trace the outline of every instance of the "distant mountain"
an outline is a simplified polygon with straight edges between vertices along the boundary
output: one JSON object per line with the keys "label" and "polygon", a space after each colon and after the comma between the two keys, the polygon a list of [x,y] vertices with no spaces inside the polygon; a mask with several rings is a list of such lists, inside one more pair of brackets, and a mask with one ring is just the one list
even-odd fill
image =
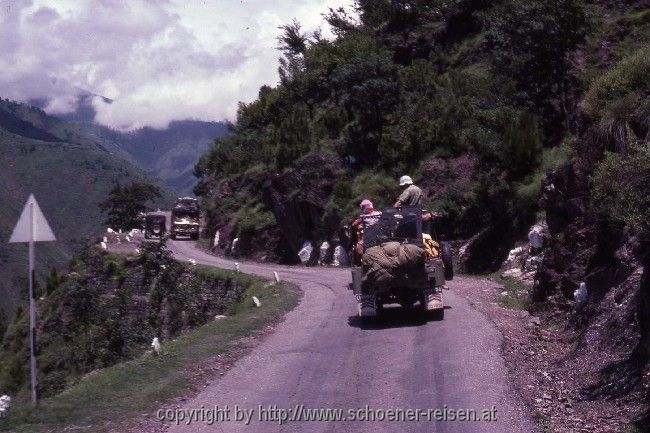
{"label": "distant mountain", "polygon": [[26,249],[25,245],[7,244],[12,229],[29,194],[33,192],[59,241],[37,244],[38,271],[42,274],[52,266],[62,264],[68,257],[76,241],[80,242],[88,236],[99,233],[104,219],[97,206],[105,197],[115,183],[128,183],[132,181],[148,181],[161,187],[162,197],[157,204],[162,207],[170,204],[176,194],[168,186],[122,158],[120,149],[107,140],[97,140],[81,131],[77,126],[48,115],[38,108],[0,99],[0,309],[11,310],[26,299],[25,292],[27,285]]}
{"label": "distant mountain", "polygon": [[113,132],[112,137],[114,142],[121,146],[122,150],[129,154],[136,164],[162,180],[181,194],[191,194],[196,183],[196,179],[193,173],[193,169],[201,155],[205,153],[216,138],[228,134],[227,124],[220,122],[209,122],[189,120],[171,122],[167,128],[160,130],[147,127],[130,133],[119,133]]}
{"label": "distant mountain", "polygon": [[[156,129],[147,127],[130,132],[120,132],[95,123],[95,110],[90,102],[98,96],[84,91],[79,96],[78,107],[75,112],[58,116],[62,119],[75,124],[79,129],[115,154],[127,159],[153,175],[163,180],[179,194],[191,194],[196,181],[192,171],[201,155],[205,153],[216,138],[229,134],[226,122],[209,122],[194,120],[172,121],[166,129]],[[113,103],[109,98],[101,97],[102,102],[108,104]]]}

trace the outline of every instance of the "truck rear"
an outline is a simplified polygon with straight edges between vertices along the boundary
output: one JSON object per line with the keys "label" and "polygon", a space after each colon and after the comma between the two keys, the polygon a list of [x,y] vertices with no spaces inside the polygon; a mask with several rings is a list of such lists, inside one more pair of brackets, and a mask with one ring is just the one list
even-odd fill
{"label": "truck rear", "polygon": [[419,207],[386,208],[380,218],[371,220],[372,224],[364,222],[362,235],[363,253],[360,266],[353,266],[351,288],[356,296],[359,316],[364,320],[380,315],[385,304],[399,304],[404,308],[412,308],[417,305],[424,311],[442,318],[444,314],[442,290],[445,285],[445,265],[447,265],[447,275],[451,275],[451,257],[446,257],[443,261],[442,247],[428,235],[423,233],[423,211]]}

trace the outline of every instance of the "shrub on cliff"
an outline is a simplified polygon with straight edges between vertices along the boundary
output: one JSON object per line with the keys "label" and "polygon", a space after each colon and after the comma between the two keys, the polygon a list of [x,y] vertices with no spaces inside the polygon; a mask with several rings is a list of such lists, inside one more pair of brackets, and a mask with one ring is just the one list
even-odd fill
{"label": "shrub on cliff", "polygon": [[650,234],[650,148],[646,146],[635,146],[624,154],[608,152],[603,160],[596,169],[592,178],[593,204],[604,218],[623,222],[637,231],[645,235]]}
{"label": "shrub on cliff", "polygon": [[595,80],[586,95],[584,101],[585,111],[596,120],[596,124],[599,134],[605,142],[612,143],[607,147],[611,150],[623,151],[630,145],[639,144],[648,140],[647,135],[649,130],[648,119],[650,115],[650,62],[650,45],[647,45],[622,60],[612,69]]}

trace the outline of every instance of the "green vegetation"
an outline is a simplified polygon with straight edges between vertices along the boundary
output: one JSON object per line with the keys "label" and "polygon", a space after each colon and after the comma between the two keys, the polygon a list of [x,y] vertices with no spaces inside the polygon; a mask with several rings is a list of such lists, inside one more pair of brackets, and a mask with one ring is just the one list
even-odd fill
{"label": "green vegetation", "polygon": [[162,197],[155,202],[159,206],[171,203],[176,195],[161,182],[153,179],[145,173],[107,151],[105,147],[77,131],[72,125],[49,116],[40,110],[0,99],[0,218],[0,308],[10,320],[16,307],[27,302],[27,250],[24,244],[6,244],[11,232],[30,193],[34,193],[57,238],[56,242],[39,243],[36,248],[37,276],[41,282],[52,267],[62,267],[72,253],[80,247],[84,239],[101,231],[103,218],[97,204],[105,199],[114,185],[135,182],[151,183],[160,188]]}
{"label": "green vegetation", "polygon": [[240,105],[231,135],[217,140],[214,147],[202,157],[195,169],[199,182],[195,193],[203,195],[209,221],[241,217],[240,207],[245,207],[247,219],[269,221],[270,209],[265,208],[261,189],[254,191],[254,207],[238,199],[230,211],[219,209],[225,183],[244,183],[257,174],[292,170],[307,155],[319,154],[339,161],[336,181],[324,208],[326,216],[345,221],[353,216],[361,199],[370,196],[379,207],[393,203],[397,188],[396,179],[405,172],[416,176],[416,181],[427,183],[426,165],[433,157],[449,161],[467,154],[478,160],[475,172],[458,174],[469,179],[450,188],[430,191],[427,205],[445,212],[447,236],[468,237],[486,227],[497,226],[506,234],[519,233],[536,217],[542,177],[563,159],[547,158],[575,131],[568,119],[577,102],[572,93],[579,81],[569,58],[584,40],[588,25],[586,9],[580,0],[555,0],[546,2],[511,0],[496,3],[476,1],[356,1],[357,20],[343,9],[331,10],[326,17],[338,37],[330,42],[317,34],[305,35],[297,21],[285,26],[278,41],[281,52],[280,83],[277,87],[261,87],[257,101]]}
{"label": "green vegetation", "polygon": [[[159,407],[166,400],[184,393],[194,385],[192,369],[220,354],[234,349],[238,338],[249,336],[280,319],[285,312],[296,305],[299,295],[295,287],[287,284],[268,285],[258,278],[228,271],[185,265],[174,261],[163,243],[145,243],[138,257],[115,256],[92,247],[74,257],[66,274],[57,276],[58,282],[49,296],[39,302],[40,319],[39,336],[39,393],[44,398],[35,409],[28,403],[26,353],[27,314],[17,314],[4,339],[0,356],[0,391],[14,394],[17,403],[6,420],[0,421],[0,430],[23,431],[59,430],[74,425],[84,431],[98,431],[102,425],[128,419]],[[154,335],[161,338],[163,350],[159,357],[147,351]],[[259,297],[262,307],[255,307],[251,296]],[[214,321],[214,315],[225,314],[226,318]]]}
{"label": "green vegetation", "polygon": [[521,280],[509,277],[502,277],[498,271],[489,276],[490,279],[503,286],[503,292],[507,292],[505,295],[501,295],[497,298],[497,302],[503,307],[516,310],[527,310],[531,304],[529,289]]}
{"label": "green vegetation", "polygon": [[105,223],[110,227],[117,229],[127,230],[141,226],[140,225],[139,215],[147,210],[147,203],[161,196],[159,188],[152,184],[140,182],[135,182],[124,186],[119,184],[115,185],[108,195],[107,199],[99,203],[99,208],[108,215]]}
{"label": "green vegetation", "polygon": [[[311,207],[318,195],[324,221],[308,223],[314,239],[353,217],[362,198],[372,198],[378,208],[391,204],[397,193],[396,178],[409,173],[427,192],[425,206],[442,212],[441,234],[451,238],[469,238],[481,232],[503,244],[491,249],[501,256],[541,213],[542,184],[547,174],[573,158],[584,160],[588,171],[594,171],[594,196],[609,198],[594,203],[593,210],[637,227],[646,216],[647,178],[640,176],[631,191],[621,193],[633,171],[624,169],[630,162],[639,173],[645,173],[649,132],[650,12],[646,6],[570,0],[505,0],[497,2],[462,0],[357,1],[352,5],[353,14],[340,7],[325,16],[337,38],[325,41],[318,33],[306,34],[295,21],[283,27],[277,44],[281,52],[280,83],[275,87],[262,86],[257,101],[240,105],[231,135],[217,140],[194,168],[199,181],[195,192],[203,196],[208,220],[216,228],[241,220],[243,207],[247,221],[264,221],[253,230],[261,231],[271,223],[269,201],[260,186],[276,172],[305,178],[303,161],[309,156],[321,155],[334,179],[330,184],[304,187],[323,190],[301,196]],[[493,257],[486,266],[473,265],[475,271],[491,270],[504,257]],[[607,190],[605,180],[608,169],[617,176]],[[287,203],[297,193],[280,190]],[[235,198],[238,194],[243,185],[247,196]],[[214,204],[228,201],[226,209]],[[605,151],[616,153],[606,159]]]}
{"label": "green vegetation", "polygon": [[[205,323],[215,314],[221,314],[229,308],[229,304],[239,302],[246,285],[234,282],[231,276],[216,280],[212,277],[174,261],[164,242],[144,244],[138,257],[113,256],[95,247],[89,247],[73,257],[66,274],[48,277],[50,294],[39,303],[39,393],[44,396],[54,395],[73,384],[90,371],[108,366],[141,353],[154,336],[162,337],[174,336],[182,331]],[[27,375],[15,374],[14,369],[21,368],[28,348],[26,343],[27,317],[26,313],[16,317],[5,336],[0,354],[0,389],[15,395],[26,389]]]}
{"label": "green vegetation", "polygon": [[648,189],[650,182],[650,151],[648,119],[650,115],[650,44],[624,57],[605,74],[594,80],[585,96],[585,106],[587,113],[595,119],[594,135],[598,138],[595,144],[605,151],[604,156],[596,165],[591,180],[594,207],[601,218],[621,221],[643,235],[650,233],[650,195]]}
{"label": "green vegetation", "polygon": [[592,188],[595,206],[601,215],[607,219],[621,221],[643,235],[650,233],[650,195],[647,188],[650,184],[650,148],[646,147],[640,148],[634,147],[622,155],[608,152],[603,160],[598,166],[592,178]]}

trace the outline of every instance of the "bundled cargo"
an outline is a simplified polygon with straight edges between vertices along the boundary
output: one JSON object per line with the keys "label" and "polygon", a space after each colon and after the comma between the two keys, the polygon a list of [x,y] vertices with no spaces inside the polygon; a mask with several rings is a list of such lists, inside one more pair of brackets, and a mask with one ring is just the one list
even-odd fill
{"label": "bundled cargo", "polygon": [[364,292],[389,288],[393,286],[409,286],[427,284],[427,277],[425,266],[426,253],[424,249],[412,244],[402,244],[394,241],[384,243],[367,249],[363,255],[362,263],[363,277],[362,284]]}

